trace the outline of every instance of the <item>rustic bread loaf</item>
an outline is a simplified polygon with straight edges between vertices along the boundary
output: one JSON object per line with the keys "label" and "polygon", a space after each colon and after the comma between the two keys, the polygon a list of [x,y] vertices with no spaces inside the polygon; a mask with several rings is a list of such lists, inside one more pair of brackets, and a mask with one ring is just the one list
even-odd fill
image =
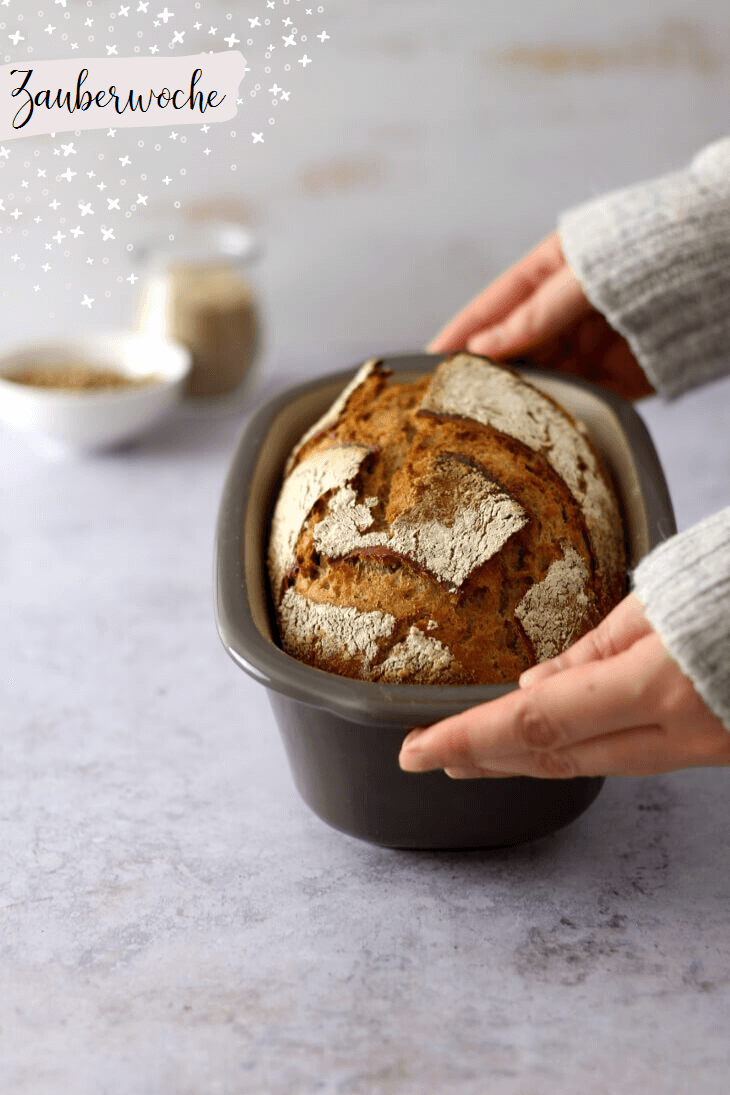
{"label": "rustic bread loaf", "polygon": [[290,455],[272,519],[268,555],[269,575],[282,646],[289,654],[320,669],[351,677],[384,682],[443,684],[513,682],[525,668],[559,653],[596,624],[625,595],[627,578],[623,528],[617,500],[583,428],[559,405],[510,369],[462,352],[441,363],[433,375],[411,383],[394,383],[379,361],[367,361],[329,411],[305,435]]}

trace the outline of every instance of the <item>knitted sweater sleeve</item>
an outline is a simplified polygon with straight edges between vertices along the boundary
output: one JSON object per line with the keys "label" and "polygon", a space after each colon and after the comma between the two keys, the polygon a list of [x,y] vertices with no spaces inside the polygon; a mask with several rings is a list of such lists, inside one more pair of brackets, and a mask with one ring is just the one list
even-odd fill
{"label": "knitted sweater sleeve", "polygon": [[[688,169],[596,199],[562,215],[559,225],[564,254],[590,301],[625,338],[655,389],[669,399],[692,387],[730,373],[730,138],[712,144],[697,155]],[[730,731],[730,506],[657,547],[639,563],[632,576],[633,589],[672,657],[710,708]]]}

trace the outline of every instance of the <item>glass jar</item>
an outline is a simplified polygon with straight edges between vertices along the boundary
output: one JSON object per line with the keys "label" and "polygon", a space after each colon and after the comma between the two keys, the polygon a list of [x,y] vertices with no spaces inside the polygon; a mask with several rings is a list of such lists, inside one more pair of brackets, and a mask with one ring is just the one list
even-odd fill
{"label": "glass jar", "polygon": [[254,237],[242,226],[229,223],[209,223],[202,226],[177,226],[175,231],[151,238],[140,245],[144,270],[139,296],[136,327],[139,331],[174,339],[188,348],[192,355],[193,363],[185,394],[188,400],[214,399],[237,394],[249,388],[261,340],[260,308],[250,271],[261,251]]}

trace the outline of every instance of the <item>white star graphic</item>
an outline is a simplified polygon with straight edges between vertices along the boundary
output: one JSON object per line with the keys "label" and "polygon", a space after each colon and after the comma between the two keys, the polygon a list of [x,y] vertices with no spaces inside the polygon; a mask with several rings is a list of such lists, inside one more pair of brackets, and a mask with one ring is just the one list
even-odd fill
{"label": "white star graphic", "polygon": [[77,154],[72,142],[67,145],[61,144],[61,148],[63,151],[65,158],[71,154]]}
{"label": "white star graphic", "polygon": [[116,129],[114,129],[110,128],[108,131],[107,136],[112,137],[114,137],[116,133]]}
{"label": "white star graphic", "polygon": [[263,133],[252,133],[253,141],[254,144],[260,143],[264,143]]}
{"label": "white star graphic", "polygon": [[172,180],[167,175],[165,178],[160,181],[163,181],[166,185],[170,184]]}
{"label": "white star graphic", "polygon": [[54,211],[59,207],[61,203],[60,203],[54,198],[53,202],[49,203],[49,207],[53,208],[55,210]]}
{"label": "white star graphic", "polygon": [[10,154],[10,150],[5,148],[4,146],[0,145],[0,157],[7,159]]}
{"label": "white star graphic", "polygon": [[102,227],[101,230],[103,236],[103,240],[106,241],[110,239],[116,239],[113,233],[113,229],[106,229]]}
{"label": "white star graphic", "polygon": [[13,34],[7,36],[13,43],[16,47],[19,41],[23,41],[26,39],[20,35],[19,31],[17,31]]}
{"label": "white star graphic", "polygon": [[118,55],[117,52],[117,48],[115,44],[110,46],[106,46],[108,56],[114,55]]}
{"label": "white star graphic", "polygon": [[257,27],[261,25],[258,17],[248,19],[251,28]]}
{"label": "white star graphic", "polygon": [[108,210],[116,209],[119,210],[119,203],[120,199],[113,199],[107,198],[108,206]]}
{"label": "white star graphic", "polygon": [[80,235],[84,233],[80,227],[81,226],[77,226],[77,227],[70,230],[71,234],[76,238]]}
{"label": "white star graphic", "polygon": [[312,59],[311,59],[305,54],[303,58],[299,59],[298,63],[302,64],[303,68],[306,68],[307,64],[312,63]]}
{"label": "white star graphic", "polygon": [[[81,303],[83,306],[87,306],[90,310],[95,298],[91,298],[86,294],[85,294]],[[93,262],[93,260],[89,260],[87,261]]]}
{"label": "white star graphic", "polygon": [[21,211],[20,212],[17,208],[9,215],[13,216],[17,223],[18,216],[19,217],[23,215]]}
{"label": "white star graphic", "polygon": [[133,272],[126,280],[131,284],[134,285],[134,284],[138,278]]}
{"label": "white star graphic", "polygon": [[69,183],[71,179],[78,173],[71,171],[69,167],[66,172],[60,175],[60,178],[66,178]]}
{"label": "white star graphic", "polygon": [[131,161],[128,156],[124,156],[119,158],[121,166],[126,166],[131,164]]}
{"label": "white star graphic", "polygon": [[44,272],[48,272],[52,269],[50,265],[46,263],[41,268]]}
{"label": "white star graphic", "polygon": [[317,35],[317,36],[322,43],[324,43],[324,41],[329,40],[330,36],[325,32],[323,31],[321,34]]}
{"label": "white star graphic", "polygon": [[49,25],[45,28],[44,29],[45,32],[51,34],[55,31],[56,28],[49,23]]}
{"label": "white star graphic", "polygon": [[79,207],[81,211],[81,215],[84,216],[88,214],[93,215],[93,210],[90,203],[85,204],[83,201],[79,201]]}
{"label": "white star graphic", "polygon": [[229,48],[231,48],[236,44],[241,42],[237,39],[233,33],[227,38],[224,38],[224,41],[228,43]]}
{"label": "white star graphic", "polygon": [[148,196],[144,196],[138,193],[137,204],[145,205],[146,206],[148,198]]}
{"label": "white star graphic", "polygon": [[167,7],[165,7],[164,11],[160,13],[157,13],[157,18],[164,20],[165,24],[167,23],[168,19],[173,17],[174,13],[168,11]]}
{"label": "white star graphic", "polygon": [[148,8],[149,4],[149,0],[140,0],[139,5],[136,12],[142,12],[147,13]]}
{"label": "white star graphic", "polygon": [[155,53],[159,51],[159,47],[156,46],[156,45],[152,45],[154,46],[149,47],[151,53]]}

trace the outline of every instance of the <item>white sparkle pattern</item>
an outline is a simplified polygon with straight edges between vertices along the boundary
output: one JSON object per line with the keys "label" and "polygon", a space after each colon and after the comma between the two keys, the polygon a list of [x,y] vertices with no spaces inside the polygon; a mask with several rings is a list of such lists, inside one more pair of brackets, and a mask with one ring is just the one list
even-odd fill
{"label": "white sparkle pattern", "polygon": [[[237,103],[241,108],[235,121],[199,127],[200,139],[163,128],[141,130],[108,128],[106,136],[120,152],[112,166],[110,157],[96,153],[103,130],[79,132],[53,149],[35,150],[37,177],[29,183],[26,157],[31,154],[21,136],[8,147],[0,144],[0,253],[0,271],[19,263],[19,271],[43,271],[42,285],[18,276],[8,280],[20,293],[32,289],[37,307],[52,285],[51,275],[73,280],[73,262],[94,265],[95,258],[84,253],[85,219],[96,216],[87,181],[102,176],[95,185],[101,195],[112,185],[119,197],[104,197],[113,224],[99,224],[100,258],[104,268],[94,272],[96,295],[112,296],[109,274],[123,274],[123,265],[135,261],[134,245],[128,242],[127,223],[150,202],[175,204],[181,178],[202,161],[206,170],[235,171],[247,147],[266,146],[266,128],[275,125],[273,106],[285,110],[293,89],[278,85],[293,82],[295,72],[307,74],[316,60],[303,48],[316,52],[331,38],[320,22],[326,7],[306,8],[297,0],[283,18],[276,19],[277,0],[260,0],[260,15],[226,15],[226,26],[200,23],[193,0],[175,0],[165,6],[150,0],[122,3],[117,0],[94,0],[94,17],[72,8],[63,15],[63,40],[74,39],[58,52],[86,49],[86,56],[155,55],[164,52],[214,53],[240,48],[248,60]],[[24,53],[28,42],[58,41],[60,31],[40,10],[4,33],[17,54],[10,60],[26,64]],[[80,223],[70,228],[54,187],[70,198]],[[58,273],[42,256],[45,252],[66,243]],[[126,282],[132,289],[140,277],[135,271],[112,279],[117,290]],[[51,169],[50,154],[73,160],[59,175]],[[50,225],[34,214],[39,203],[53,212]],[[91,310],[95,300],[85,289],[77,306]],[[27,208],[21,210],[12,197],[22,187]],[[66,9],[68,0],[55,0],[54,7]],[[121,190],[128,182],[130,193]],[[114,27],[108,21],[122,20]]]}

